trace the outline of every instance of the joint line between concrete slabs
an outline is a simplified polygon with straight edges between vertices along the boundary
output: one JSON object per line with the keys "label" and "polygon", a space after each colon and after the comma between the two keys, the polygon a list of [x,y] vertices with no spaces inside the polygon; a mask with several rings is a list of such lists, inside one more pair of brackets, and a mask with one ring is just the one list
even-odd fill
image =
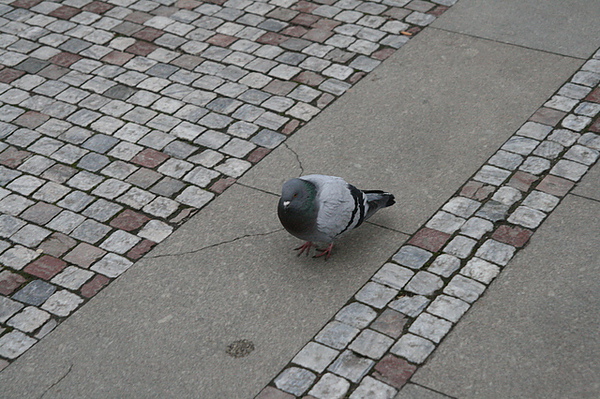
{"label": "joint line between concrete slabs", "polygon": [[493,39],[479,36],[472,34],[452,30],[444,28],[429,26],[430,29],[438,30],[444,32],[456,34],[476,39],[478,39],[503,45],[512,46],[528,50],[535,51],[552,55],[564,57],[578,60],[582,61],[586,61],[596,52],[592,52],[591,56],[586,58],[572,55],[563,54],[551,51],[527,46],[503,41],[497,39]]}
{"label": "joint line between concrete slabs", "polygon": [[600,203],[600,200],[598,199],[597,199],[583,195],[570,192],[569,194],[580,198],[596,202],[596,203]]}
{"label": "joint line between concrete slabs", "polygon": [[63,376],[58,379],[57,381],[52,384],[44,391],[40,397],[40,399],[42,399],[50,390],[56,386],[69,375],[72,370],[75,364],[71,363],[68,369]]}
{"label": "joint line between concrete slabs", "polygon": [[221,245],[228,244],[247,238],[256,237],[266,236],[283,230],[283,228],[263,233],[247,234],[238,237],[213,244],[208,245],[194,250],[177,253],[171,254],[149,255],[144,258],[154,259],[192,254],[200,252],[204,250],[216,247]]}
{"label": "joint line between concrete slabs", "polygon": [[434,392],[450,399],[459,399],[456,397],[452,396],[445,393],[431,388],[424,385],[413,382],[409,382],[412,384],[420,387],[429,391]]}

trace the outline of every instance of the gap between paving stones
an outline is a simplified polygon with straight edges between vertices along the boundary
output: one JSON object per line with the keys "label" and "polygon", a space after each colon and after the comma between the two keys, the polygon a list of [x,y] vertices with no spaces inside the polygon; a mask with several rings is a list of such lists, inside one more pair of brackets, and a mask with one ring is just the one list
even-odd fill
{"label": "gap between paving stones", "polygon": [[213,0],[209,2],[165,0],[156,2],[69,0],[62,2],[34,0],[3,0],[0,5],[0,198],[0,306],[0,369],[4,368],[125,271],[195,213],[231,185],[252,166],[382,62],[457,0],[440,0],[419,4],[403,0],[369,2],[272,0],[267,2]]}
{"label": "gap between paving stones", "polygon": [[393,398],[459,321],[519,250],[525,248],[533,235],[546,218],[598,160],[600,153],[600,51],[597,51],[543,106],[539,108],[437,212],[374,275],[258,395],[256,399],[301,397],[308,398]]}

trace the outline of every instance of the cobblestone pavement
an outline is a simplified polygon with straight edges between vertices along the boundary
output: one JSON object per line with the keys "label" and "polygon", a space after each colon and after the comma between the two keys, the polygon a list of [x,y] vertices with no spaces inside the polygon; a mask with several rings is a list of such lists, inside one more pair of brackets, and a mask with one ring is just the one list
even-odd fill
{"label": "cobblestone pavement", "polygon": [[201,2],[193,0],[159,0],[69,1],[18,0],[0,2],[0,343],[0,370],[32,346],[191,216],[237,180],[248,169],[339,96],[448,8],[456,0],[389,0],[374,2],[353,0],[309,1],[282,0],[262,1],[238,0]]}
{"label": "cobblestone pavement", "polygon": [[[15,0],[0,5],[0,369],[8,365],[124,271],[266,155],[451,6],[455,0],[315,1],[219,1],[64,1]],[[414,236],[373,277],[258,396],[262,399],[304,397],[392,398],[520,248],[524,247],[539,225],[598,159],[600,147],[600,52],[563,85]]]}

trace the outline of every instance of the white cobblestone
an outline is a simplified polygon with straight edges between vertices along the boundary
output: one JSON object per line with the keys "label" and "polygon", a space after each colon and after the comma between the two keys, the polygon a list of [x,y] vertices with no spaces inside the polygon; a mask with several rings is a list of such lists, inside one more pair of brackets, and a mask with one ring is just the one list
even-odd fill
{"label": "white cobblestone", "polygon": [[424,362],[429,355],[435,348],[435,344],[429,340],[413,334],[404,334],[391,349],[391,353],[395,354],[404,358],[413,363],[420,364]]}
{"label": "white cobblestone", "polygon": [[83,299],[76,295],[66,290],[61,290],[56,292],[50,296],[42,306],[42,310],[43,309],[51,313],[61,317],[66,317],[80,305],[83,301]]}
{"label": "white cobblestone", "polygon": [[336,350],[314,342],[309,342],[292,360],[293,363],[302,366],[319,373],[323,372],[332,361],[338,356],[339,352]]}
{"label": "white cobblestone", "polygon": [[428,313],[423,313],[418,316],[409,329],[409,332],[431,340],[438,344],[451,328],[452,323],[446,320],[439,318]]}

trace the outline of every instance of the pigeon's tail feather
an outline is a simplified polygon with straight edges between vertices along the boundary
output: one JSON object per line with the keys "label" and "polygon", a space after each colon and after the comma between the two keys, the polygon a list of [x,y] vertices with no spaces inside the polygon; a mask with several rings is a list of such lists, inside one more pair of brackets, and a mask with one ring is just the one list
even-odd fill
{"label": "pigeon's tail feather", "polygon": [[365,220],[371,216],[380,209],[391,206],[395,204],[395,200],[394,195],[380,190],[364,190],[363,192],[366,196],[367,201],[368,209],[365,216]]}

